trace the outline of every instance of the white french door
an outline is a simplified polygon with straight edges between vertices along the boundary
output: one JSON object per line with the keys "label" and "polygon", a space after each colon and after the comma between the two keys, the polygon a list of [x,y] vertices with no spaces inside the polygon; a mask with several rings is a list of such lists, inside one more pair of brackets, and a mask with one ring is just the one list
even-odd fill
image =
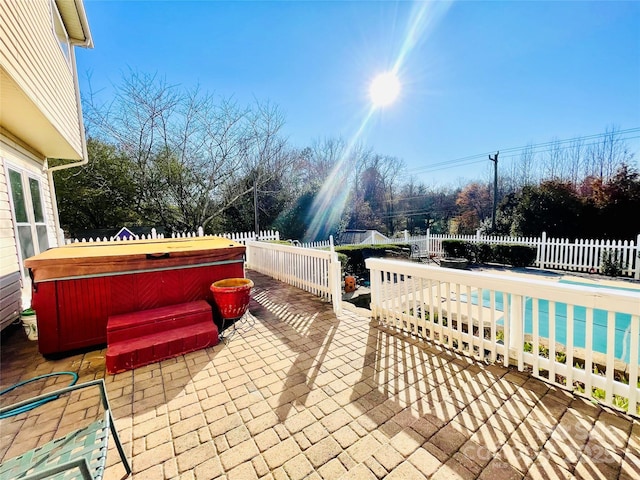
{"label": "white french door", "polygon": [[28,273],[24,267],[24,260],[49,248],[48,237],[41,184],[39,180],[25,171],[9,167],[8,172],[13,217],[15,224],[21,264],[25,278],[28,278]]}

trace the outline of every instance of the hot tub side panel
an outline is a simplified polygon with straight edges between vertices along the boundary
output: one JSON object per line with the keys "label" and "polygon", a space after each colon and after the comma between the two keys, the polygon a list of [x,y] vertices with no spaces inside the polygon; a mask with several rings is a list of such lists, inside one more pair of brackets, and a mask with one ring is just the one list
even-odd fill
{"label": "hot tub side panel", "polygon": [[106,325],[109,316],[146,310],[170,305],[198,300],[212,301],[210,287],[213,282],[226,278],[245,276],[242,260],[234,263],[129,274],[52,281],[39,283],[34,291],[32,303],[38,315],[39,343],[39,350],[44,355],[106,344]]}
{"label": "hot tub side panel", "polygon": [[49,353],[55,352],[59,351],[59,329],[57,301],[57,287],[56,282],[47,282],[40,284],[34,284],[32,291],[32,297],[31,306],[36,310],[37,316],[38,340],[39,351]]}

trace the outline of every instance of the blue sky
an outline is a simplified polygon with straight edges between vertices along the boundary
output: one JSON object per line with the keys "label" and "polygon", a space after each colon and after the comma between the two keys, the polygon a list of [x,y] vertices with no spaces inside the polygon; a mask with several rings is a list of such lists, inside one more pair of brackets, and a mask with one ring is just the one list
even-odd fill
{"label": "blue sky", "polygon": [[[87,88],[87,78],[104,101],[129,70],[163,75],[169,83],[192,87],[199,84],[203,90],[247,104],[256,99],[274,101],[286,115],[285,133],[293,145],[304,147],[323,137],[342,137],[349,141],[362,126],[369,111],[368,86],[374,75],[397,65],[403,92],[393,105],[374,111],[362,130],[360,140],[378,153],[403,158],[409,175],[432,184],[457,184],[463,179],[486,178],[492,165],[487,161],[455,168],[455,159],[514,147],[596,134],[613,125],[623,130],[640,127],[640,2],[460,1],[454,3],[335,1],[275,1],[245,2],[156,0],[152,1],[84,0],[95,45],[93,50],[78,49],[77,59],[82,91]],[[640,138],[627,140],[630,147],[640,158]],[[429,165],[448,163],[448,167],[429,172]]]}

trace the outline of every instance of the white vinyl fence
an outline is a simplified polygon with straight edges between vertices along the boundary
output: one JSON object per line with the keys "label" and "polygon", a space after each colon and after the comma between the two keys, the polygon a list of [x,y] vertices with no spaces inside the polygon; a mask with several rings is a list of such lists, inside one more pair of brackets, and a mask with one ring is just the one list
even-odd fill
{"label": "white vinyl fence", "polygon": [[332,245],[330,251],[271,243],[247,241],[247,259],[246,264],[249,268],[306,291],[332,302],[335,314],[340,314],[342,310],[341,301],[341,265]]}
{"label": "white vinyl fence", "polygon": [[246,245],[246,242],[259,240],[262,241],[280,241],[280,235],[278,231],[269,230],[267,231],[261,231],[257,238],[254,232],[225,233],[217,234],[217,236],[221,236]]}
{"label": "white vinyl fence", "polygon": [[624,290],[562,283],[555,280],[536,280],[513,276],[455,270],[393,260],[370,258],[365,263],[371,274],[371,304],[372,316],[388,326],[408,332],[425,340],[485,361],[516,365],[519,371],[530,369],[534,377],[635,415],[639,414],[640,388],[638,381],[640,330],[640,290]]}
{"label": "white vinyl fence", "polygon": [[332,243],[329,239],[325,241],[319,241],[311,242],[299,243],[299,242],[295,245],[305,248],[313,248],[324,249],[332,247]]}
{"label": "white vinyl fence", "polygon": [[[164,239],[165,234],[157,234],[155,228],[147,235],[138,235],[122,238],[116,236],[108,237],[84,238],[80,239],[76,238],[72,239],[65,239],[65,244],[84,242],[104,242],[125,241],[145,239]],[[240,243],[244,244],[248,241],[253,241],[257,239],[255,232],[237,232],[233,233],[221,233],[213,235],[227,238]],[[199,227],[197,232],[187,232],[173,233],[166,238],[190,238],[210,236],[212,235],[205,235],[202,227]],[[267,231],[260,231],[258,238],[264,241],[280,241],[280,235],[278,231],[269,230]]]}
{"label": "white vinyl fence", "polygon": [[594,273],[603,273],[603,259],[605,254],[620,264],[621,276],[640,279],[640,234],[635,241],[580,239],[575,240],[547,238],[545,231],[540,237],[481,236],[479,232],[475,235],[460,235],[432,234],[427,229],[427,235],[411,236],[405,231],[403,236],[384,240],[376,240],[370,239],[364,243],[370,244],[395,243],[406,243],[418,245],[421,257],[443,257],[445,253],[442,244],[443,240],[456,240],[476,243],[528,245],[537,248],[535,267],[542,268]]}

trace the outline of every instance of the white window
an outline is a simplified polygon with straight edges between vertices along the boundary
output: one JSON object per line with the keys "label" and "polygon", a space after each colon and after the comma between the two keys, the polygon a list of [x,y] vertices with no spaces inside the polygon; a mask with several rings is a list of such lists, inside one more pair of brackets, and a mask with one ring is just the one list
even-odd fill
{"label": "white window", "polygon": [[[22,261],[49,248],[47,229],[40,181],[24,172],[8,168],[10,190],[18,243]],[[28,277],[28,272],[24,270],[25,277]]]}
{"label": "white window", "polygon": [[51,0],[50,5],[51,14],[52,18],[53,30],[58,40],[62,52],[66,59],[69,66],[71,66],[70,59],[70,48],[71,48],[68,35],[57,6],[54,0]]}

